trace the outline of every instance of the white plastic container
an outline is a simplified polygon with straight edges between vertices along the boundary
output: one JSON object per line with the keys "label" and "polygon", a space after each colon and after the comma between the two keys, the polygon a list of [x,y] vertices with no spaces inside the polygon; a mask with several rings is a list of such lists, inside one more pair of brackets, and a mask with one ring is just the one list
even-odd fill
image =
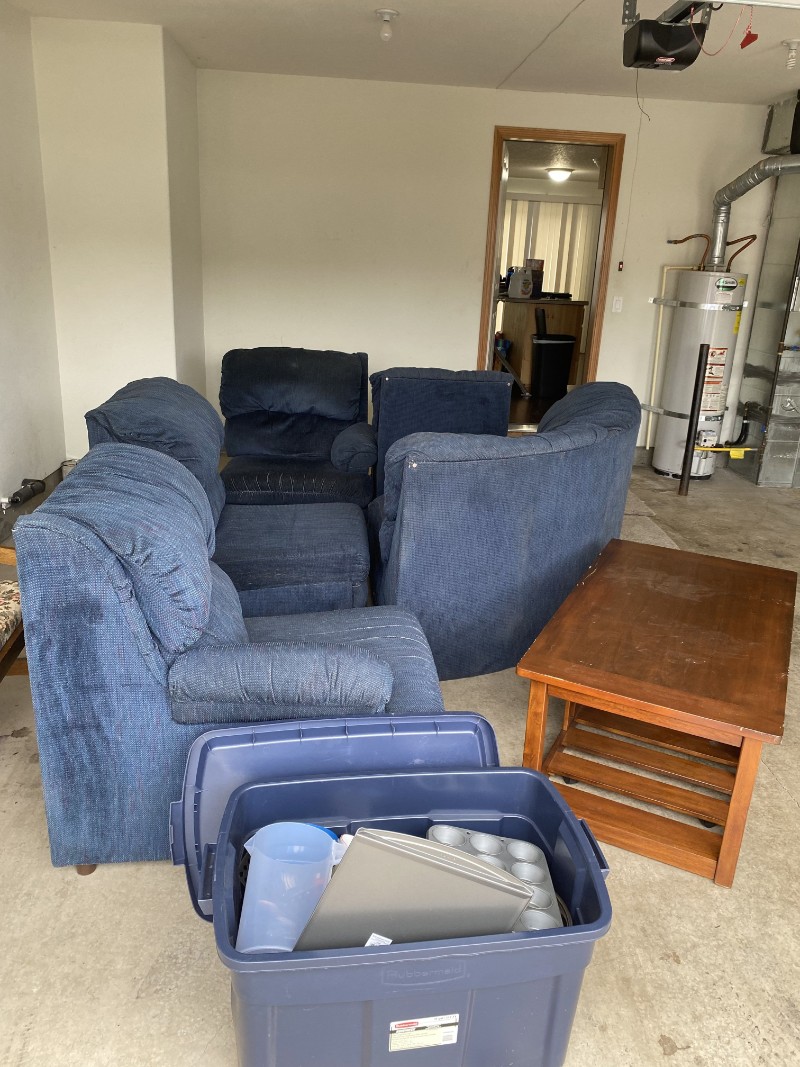
{"label": "white plastic container", "polygon": [[533,269],[527,268],[517,268],[511,276],[508,287],[508,296],[513,299],[528,299],[532,297],[533,291]]}
{"label": "white plastic container", "polygon": [[244,847],[251,855],[236,945],[237,952],[275,952],[292,950],[330,880],[334,859],[335,839],[323,829],[314,825],[297,822],[279,822],[262,827]]}

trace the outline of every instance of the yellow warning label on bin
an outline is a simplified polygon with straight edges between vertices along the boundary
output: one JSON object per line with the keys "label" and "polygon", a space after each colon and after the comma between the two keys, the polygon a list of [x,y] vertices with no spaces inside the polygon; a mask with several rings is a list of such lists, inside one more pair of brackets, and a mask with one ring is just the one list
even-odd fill
{"label": "yellow warning label on bin", "polygon": [[448,1015],[390,1022],[389,1047],[390,1052],[457,1043],[459,1014]]}

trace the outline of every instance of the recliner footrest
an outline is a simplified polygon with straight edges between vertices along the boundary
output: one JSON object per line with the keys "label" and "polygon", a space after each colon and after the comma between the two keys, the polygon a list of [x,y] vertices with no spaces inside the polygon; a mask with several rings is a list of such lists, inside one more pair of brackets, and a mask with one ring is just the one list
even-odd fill
{"label": "recliner footrest", "polygon": [[296,504],[276,506],[236,506],[225,508],[216,531],[216,552],[213,560],[230,576],[239,594],[245,616],[294,614],[364,606],[367,601],[368,579],[370,562],[365,519],[362,510],[354,504]]}

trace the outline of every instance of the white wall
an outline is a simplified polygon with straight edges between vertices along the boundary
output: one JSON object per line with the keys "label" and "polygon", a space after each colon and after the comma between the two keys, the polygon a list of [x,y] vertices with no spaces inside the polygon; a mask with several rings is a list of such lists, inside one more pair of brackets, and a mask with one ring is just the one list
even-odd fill
{"label": "white wall", "polygon": [[169,34],[164,34],[164,49],[167,143],[171,234],[176,366],[176,378],[201,392],[205,393],[205,370],[202,293],[202,253],[200,233],[200,214],[196,70]]}
{"label": "white wall", "polygon": [[208,396],[218,390],[220,357],[229,347],[283,344],[368,351],[372,371],[395,364],[475,365],[491,144],[491,95],[475,90],[200,71],[199,76],[201,175]]}
{"label": "white wall", "polygon": [[64,441],[40,152],[29,18],[0,0],[0,185],[0,496],[7,496],[19,487],[22,477],[41,478],[55,470],[64,458]]}
{"label": "white wall", "polygon": [[[493,133],[495,125],[620,132],[628,136],[612,260],[624,259],[624,271],[611,273],[608,300],[623,297],[623,312],[606,315],[598,377],[628,382],[643,400],[648,393],[655,312],[647,300],[657,294],[661,263],[690,264],[700,257],[697,248],[669,248],[665,240],[709,228],[713,192],[757,160],[766,109],[749,106],[645,101],[649,122],[632,99],[537,94],[206,71],[198,74],[208,396],[216,395],[221,355],[230,347],[283,344],[367,350],[372,371],[396,364],[472,367],[476,364]],[[734,207],[731,236],[762,229],[769,191],[759,188]],[[742,272],[759,265],[760,247],[736,260]]]}
{"label": "white wall", "polygon": [[154,375],[176,376],[166,135],[163,44],[161,27],[42,18],[33,20],[34,53],[67,452],[80,457],[87,446],[83,413],[131,379]]}

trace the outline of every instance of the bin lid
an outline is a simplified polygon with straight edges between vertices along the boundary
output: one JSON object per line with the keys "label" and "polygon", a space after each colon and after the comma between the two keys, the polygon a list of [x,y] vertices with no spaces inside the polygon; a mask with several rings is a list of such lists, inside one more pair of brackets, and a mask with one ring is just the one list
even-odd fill
{"label": "bin lid", "polygon": [[170,842],[174,865],[185,864],[190,894],[196,911],[204,918],[212,918],[211,886],[214,857],[221,821],[230,796],[241,786],[278,779],[284,779],[446,768],[491,768],[499,765],[496,741],[491,725],[480,716],[468,713],[448,713],[438,716],[376,716],[265,723],[210,731],[196,739],[188,754],[182,799],[170,805]]}

